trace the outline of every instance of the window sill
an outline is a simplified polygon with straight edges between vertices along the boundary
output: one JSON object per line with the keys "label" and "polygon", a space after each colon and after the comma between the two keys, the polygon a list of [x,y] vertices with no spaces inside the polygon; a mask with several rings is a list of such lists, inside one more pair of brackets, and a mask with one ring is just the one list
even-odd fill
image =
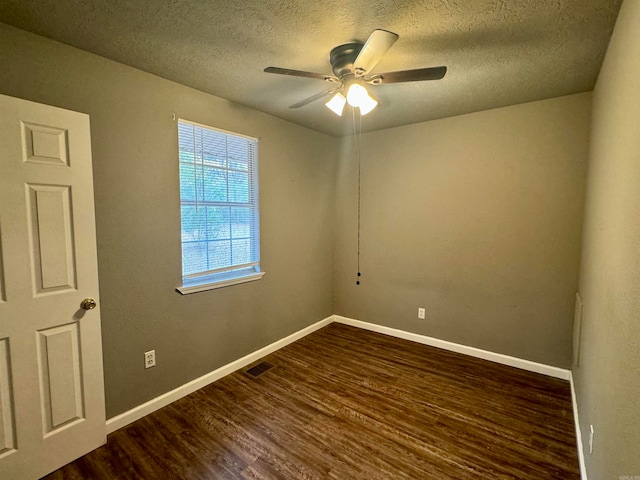
{"label": "window sill", "polygon": [[181,287],[176,288],[176,291],[183,295],[195,293],[244,283],[259,280],[264,276],[266,272],[254,272],[252,273],[243,275],[223,280],[205,281],[207,280],[200,279],[192,283],[186,283]]}

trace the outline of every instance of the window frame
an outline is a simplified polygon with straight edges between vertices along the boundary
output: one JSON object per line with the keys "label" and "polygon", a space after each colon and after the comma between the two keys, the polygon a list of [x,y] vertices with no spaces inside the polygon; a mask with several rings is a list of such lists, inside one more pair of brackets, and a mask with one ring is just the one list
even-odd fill
{"label": "window frame", "polygon": [[[260,224],[258,158],[258,150],[259,138],[206,125],[181,118],[176,121],[177,126],[178,142],[177,157],[178,161],[180,217],[180,232],[182,285],[175,290],[184,295],[204,291],[260,280],[265,274],[260,268]],[[249,182],[249,204],[253,213],[252,232],[250,236],[250,242],[257,255],[257,260],[239,265],[233,265],[184,275],[184,244],[182,225],[183,220],[182,207],[189,204],[189,200],[183,202],[182,193],[183,181],[180,167],[183,163],[180,157],[180,124],[188,125],[205,130],[209,130],[228,136],[243,138],[254,143],[252,159],[248,168]],[[206,201],[198,202],[196,190],[195,205],[216,206],[238,206],[237,202],[223,201]],[[224,170],[231,171],[227,165]]]}

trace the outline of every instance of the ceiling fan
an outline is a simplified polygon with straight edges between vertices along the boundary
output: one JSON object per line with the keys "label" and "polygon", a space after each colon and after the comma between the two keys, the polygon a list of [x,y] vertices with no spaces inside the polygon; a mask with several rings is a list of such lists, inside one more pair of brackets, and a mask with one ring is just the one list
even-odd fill
{"label": "ceiling fan", "polygon": [[370,75],[372,70],[391,46],[395,43],[399,36],[394,33],[385,30],[377,29],[372,32],[366,43],[356,42],[347,43],[336,47],[331,50],[329,58],[334,75],[330,75],[275,67],[266,67],[264,72],[323,80],[332,84],[332,87],[309,97],[288,107],[293,109],[302,107],[322,98],[333,95],[325,105],[338,115],[342,115],[346,102],[353,107],[358,107],[362,116],[368,113],[380,103],[365,85],[378,85],[414,81],[437,80],[442,79],[446,73],[447,67],[443,66],[399,71]]}

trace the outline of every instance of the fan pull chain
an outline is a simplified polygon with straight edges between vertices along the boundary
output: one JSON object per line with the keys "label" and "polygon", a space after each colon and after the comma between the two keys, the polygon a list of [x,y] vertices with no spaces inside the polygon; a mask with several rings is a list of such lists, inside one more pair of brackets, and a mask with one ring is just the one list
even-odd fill
{"label": "fan pull chain", "polygon": [[356,285],[360,285],[360,279],[361,275],[360,266],[360,247],[361,213],[361,141],[362,117],[358,108],[358,112],[359,127],[357,130],[356,127],[355,113],[356,107],[352,108],[352,113],[354,136],[355,145],[357,158],[358,172],[357,201],[357,276]]}

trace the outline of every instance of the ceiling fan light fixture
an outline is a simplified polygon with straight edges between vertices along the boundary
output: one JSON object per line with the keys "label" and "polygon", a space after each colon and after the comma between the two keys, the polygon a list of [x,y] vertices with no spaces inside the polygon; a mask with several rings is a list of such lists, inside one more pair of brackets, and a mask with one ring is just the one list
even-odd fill
{"label": "ceiling fan light fixture", "polygon": [[360,114],[365,115],[374,109],[378,105],[378,101],[371,96],[367,88],[359,83],[353,82],[348,86],[346,99],[350,106],[360,108]]}
{"label": "ceiling fan light fixture", "polygon": [[347,100],[339,91],[327,102],[324,104],[338,116],[342,116],[343,110]]}
{"label": "ceiling fan light fixture", "polygon": [[347,101],[351,107],[359,107],[362,102],[369,96],[367,89],[363,86],[357,83],[351,83],[348,88],[346,96]]}
{"label": "ceiling fan light fixture", "polygon": [[360,109],[360,113],[361,115],[365,115],[371,111],[378,105],[378,101],[372,97],[368,95],[367,96],[366,98],[361,99],[359,107]]}

